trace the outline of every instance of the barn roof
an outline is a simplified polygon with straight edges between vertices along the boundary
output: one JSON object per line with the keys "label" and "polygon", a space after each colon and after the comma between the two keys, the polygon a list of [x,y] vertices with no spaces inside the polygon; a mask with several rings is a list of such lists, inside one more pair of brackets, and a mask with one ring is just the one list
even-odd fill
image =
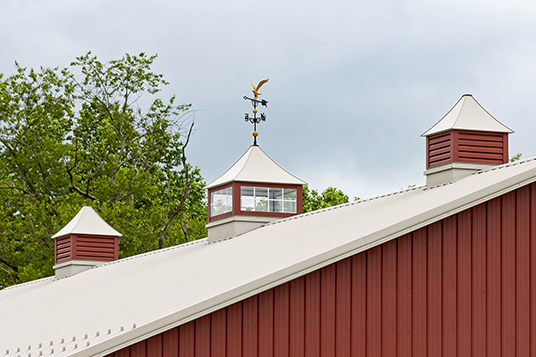
{"label": "barn roof", "polygon": [[306,183],[295,176],[289,173],[272,160],[259,146],[251,145],[248,149],[233,166],[222,175],[204,188],[208,189],[235,181],[247,182],[272,183],[288,184],[305,185]]}
{"label": "barn roof", "polygon": [[466,130],[483,131],[509,133],[513,133],[512,130],[504,125],[495,118],[482,107],[471,94],[464,94],[444,117],[426,132],[420,135],[424,137],[443,132],[451,129]]}
{"label": "barn roof", "polygon": [[405,234],[530,183],[536,182],[536,157],[514,163],[505,164],[467,177],[455,182],[433,187],[422,186],[295,216],[274,222],[234,238],[210,243],[205,239],[104,264],[72,276],[59,279],[52,277],[14,286],[0,291],[0,352],[2,356],[38,356],[40,352],[48,356],[101,356],[224,307],[317,269]]}

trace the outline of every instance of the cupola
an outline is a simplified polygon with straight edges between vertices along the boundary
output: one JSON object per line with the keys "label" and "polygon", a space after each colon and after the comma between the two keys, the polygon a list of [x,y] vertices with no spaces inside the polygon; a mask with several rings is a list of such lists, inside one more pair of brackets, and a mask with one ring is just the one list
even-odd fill
{"label": "cupola", "polygon": [[71,221],[51,238],[54,239],[55,255],[55,263],[54,267],[56,277],[61,277],[75,274],[107,261],[113,261],[118,259],[118,237],[123,236],[113,228],[98,215],[92,207],[88,206],[84,206]]}
{"label": "cupola", "polygon": [[306,183],[283,169],[268,156],[257,144],[257,124],[266,120],[266,116],[263,112],[257,117],[258,105],[267,107],[268,100],[259,98],[259,90],[269,79],[263,80],[256,86],[251,81],[253,98],[244,95],[243,99],[250,101],[253,107],[253,116],[245,113],[245,121],[253,124],[253,143],[237,162],[221,176],[205,187],[208,191],[208,222],[206,226],[208,233],[208,241],[211,242],[236,236],[259,227],[272,221],[302,213],[302,187]]}
{"label": "cupola", "polygon": [[257,145],[252,145],[230,169],[214,181],[205,187],[208,191],[208,238],[210,242],[217,240],[236,236],[272,221],[302,213],[302,186],[306,183],[283,169],[277,164]]}
{"label": "cupola", "polygon": [[422,135],[426,140],[426,169],[424,173],[427,177],[427,185],[431,186],[460,179],[475,172],[508,162],[508,134],[514,132],[497,120],[480,105],[471,94],[464,94],[450,111],[437,123]]}

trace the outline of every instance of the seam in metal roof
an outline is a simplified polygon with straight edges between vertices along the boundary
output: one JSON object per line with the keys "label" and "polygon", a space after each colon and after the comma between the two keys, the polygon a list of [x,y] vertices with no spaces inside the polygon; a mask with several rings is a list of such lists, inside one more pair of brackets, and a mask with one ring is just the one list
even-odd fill
{"label": "seam in metal roof", "polygon": [[[205,239],[107,263],[64,279],[47,278],[0,291],[0,317],[9,323],[0,324],[0,351],[11,351],[7,356],[18,355],[17,348],[33,355],[43,350],[39,345],[54,341],[54,355],[80,357],[106,355],[128,345],[179,325],[327,265],[373,247],[525,185],[536,181],[536,158],[499,166],[464,178],[458,181],[431,187],[420,186],[295,216],[272,223],[234,238],[208,245]],[[90,346],[64,342],[65,350],[56,349],[60,339],[80,341],[85,339]]]}
{"label": "seam in metal roof", "polygon": [[487,111],[481,105],[471,94],[464,94],[447,113],[444,117],[439,120],[434,126],[420,136],[424,137],[454,129],[465,130],[509,133],[515,132],[496,119]]}

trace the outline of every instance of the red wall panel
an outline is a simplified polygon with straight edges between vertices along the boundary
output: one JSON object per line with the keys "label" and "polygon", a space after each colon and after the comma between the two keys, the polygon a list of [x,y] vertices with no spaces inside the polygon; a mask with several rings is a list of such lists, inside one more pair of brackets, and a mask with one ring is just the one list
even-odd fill
{"label": "red wall panel", "polygon": [[114,353],[112,357],[217,357],[286,357],[339,356],[343,357],[386,356],[536,356],[536,194],[536,183],[515,191],[323,268],[131,346]]}

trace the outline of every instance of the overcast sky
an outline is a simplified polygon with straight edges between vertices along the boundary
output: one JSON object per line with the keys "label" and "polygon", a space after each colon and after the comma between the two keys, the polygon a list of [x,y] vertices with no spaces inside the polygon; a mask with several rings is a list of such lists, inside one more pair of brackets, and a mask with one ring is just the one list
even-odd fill
{"label": "overcast sky", "polygon": [[176,94],[179,102],[192,103],[195,110],[196,131],[187,153],[190,162],[199,167],[208,184],[228,169],[252,143],[252,125],[244,122],[243,115],[252,109],[241,97],[251,94],[250,82],[271,78],[261,91],[268,101],[267,120],[258,126],[260,147],[284,168],[320,190],[333,185],[351,196],[370,197],[425,182],[425,139],[420,136],[446,113],[464,93],[471,93],[495,117],[517,133],[510,136],[510,155],[521,151],[525,158],[535,156],[536,108],[536,4],[524,1],[398,0],[356,1],[236,1],[188,1],[34,0],[0,1],[0,73],[11,74],[15,60],[24,66],[66,66],[76,57],[90,50],[102,60],[118,59],[125,53],[159,53],[154,68],[171,83],[162,96]]}

